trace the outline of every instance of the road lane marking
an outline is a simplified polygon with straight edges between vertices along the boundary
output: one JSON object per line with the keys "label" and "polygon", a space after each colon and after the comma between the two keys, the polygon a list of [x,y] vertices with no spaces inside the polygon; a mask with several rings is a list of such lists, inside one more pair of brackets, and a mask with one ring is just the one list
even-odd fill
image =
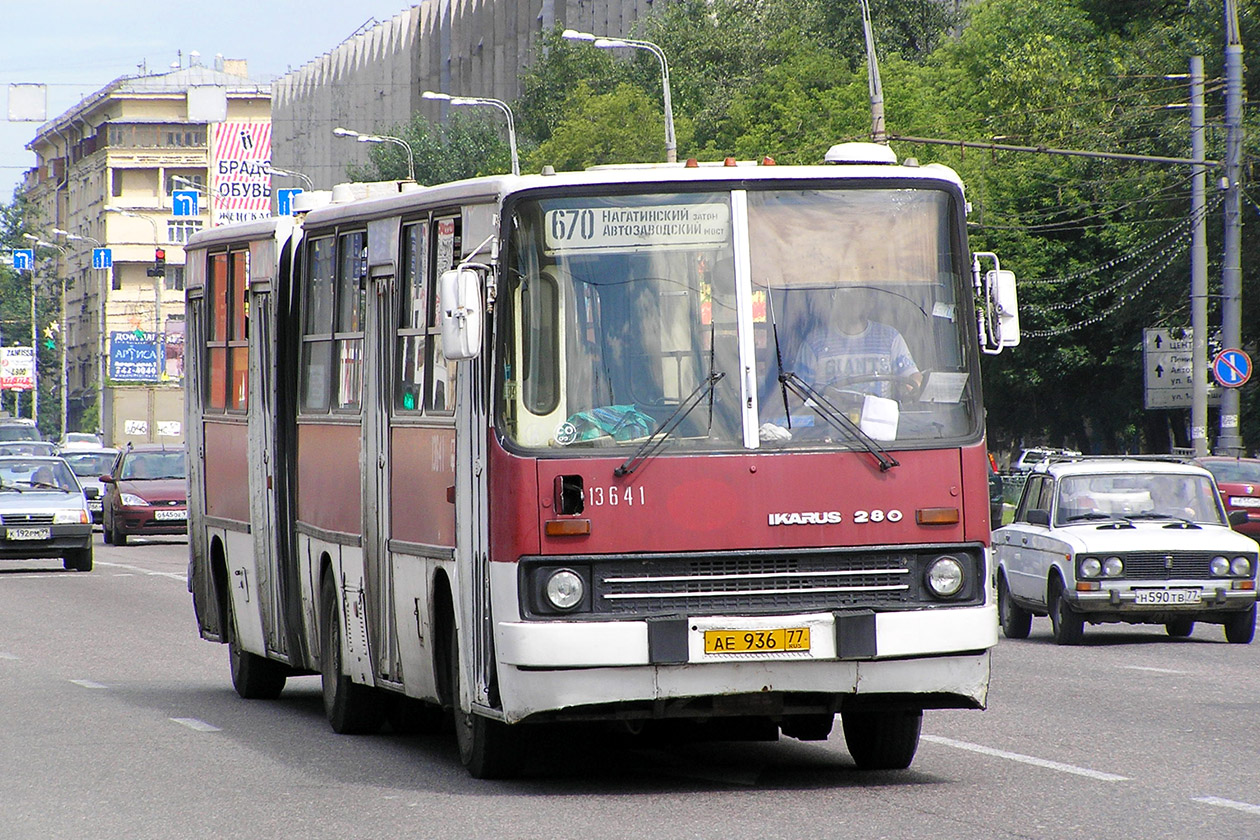
{"label": "road lane marking", "polygon": [[223,730],[203,721],[195,718],[170,718],[170,720],[184,726],[199,732],[218,732]]}
{"label": "road lane marking", "polygon": [[186,583],[187,579],[186,575],[166,572],[154,571],[127,564],[98,560],[94,561],[96,566],[103,566],[124,569],[141,574],[149,576],[158,576],[165,577]]}
{"label": "road lane marking", "polygon": [[86,689],[104,689],[108,686],[90,680],[82,679],[72,679],[70,682]]}
{"label": "road lane marking", "polygon": [[1176,675],[1184,675],[1188,673],[1184,671],[1147,666],[1127,665],[1121,667],[1127,669],[1148,672]]}
{"label": "road lane marking", "polygon": [[11,653],[0,651],[0,659],[5,660],[12,660],[16,661],[21,658],[16,655]]}
{"label": "road lane marking", "polygon": [[1081,776],[1100,781],[1130,781],[1127,777],[1021,754],[937,736],[923,735],[922,739],[935,744],[947,746],[993,757],[1001,758],[1038,767]]}
{"label": "road lane marking", "polygon": [[1192,801],[1215,806],[1233,809],[1256,816],[1260,816],[1260,805],[1251,804],[1239,802],[1223,798],[1211,796],[1206,796],[1202,797],[1193,797]]}

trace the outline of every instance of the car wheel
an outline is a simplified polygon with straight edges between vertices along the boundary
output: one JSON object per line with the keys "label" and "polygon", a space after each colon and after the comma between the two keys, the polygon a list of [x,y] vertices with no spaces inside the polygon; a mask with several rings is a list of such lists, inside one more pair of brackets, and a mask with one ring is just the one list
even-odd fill
{"label": "car wheel", "polygon": [[1248,610],[1233,614],[1224,622],[1224,629],[1227,642],[1235,644],[1249,644],[1253,639],[1255,631],[1257,607],[1253,604]]}
{"label": "car wheel", "polygon": [[913,760],[920,739],[922,710],[880,710],[876,711],[841,711],[841,721],[847,748],[860,770],[895,770],[907,768]]}
{"label": "car wheel", "polygon": [[102,537],[103,543],[107,545],[112,544],[112,536],[109,521],[103,517],[102,520]]}
{"label": "car wheel", "polygon": [[461,761],[472,777],[479,779],[498,779],[511,778],[517,774],[522,756],[520,733],[511,729],[508,725],[462,709],[460,700],[461,680],[457,634],[454,626],[450,626],[447,632],[449,681],[452,693],[452,708],[455,733]]}
{"label": "car wheel", "polygon": [[287,681],[287,669],[282,665],[266,658],[243,650],[240,646],[234,611],[230,605],[227,610],[229,614],[226,625],[230,670],[233,685],[239,696],[245,699],[275,699],[280,695]]}
{"label": "car wheel", "polygon": [[371,734],[378,730],[384,718],[384,709],[376,690],[369,686],[355,683],[343,673],[341,629],[337,590],[331,575],[325,575],[321,588],[320,658],[323,701],[326,716],[333,730],[339,734]]}
{"label": "car wheel", "polygon": [[1062,583],[1056,580],[1052,583],[1053,591],[1049,612],[1052,624],[1052,633],[1057,645],[1077,645],[1082,643],[1084,634],[1084,618],[1072,609],[1065,596]]}
{"label": "car wheel", "polygon": [[90,572],[93,567],[93,552],[90,544],[88,547],[68,552],[63,559],[63,569]]}
{"label": "car wheel", "polygon": [[119,546],[125,546],[127,543],[127,534],[119,529],[117,525],[117,521],[115,518],[114,522],[114,526],[110,532],[110,537],[109,541],[112,545]]}
{"label": "car wheel", "polygon": [[1168,636],[1175,638],[1183,638],[1188,637],[1192,634],[1195,623],[1194,619],[1184,618],[1178,618],[1166,623],[1165,626]]}
{"label": "car wheel", "polygon": [[1032,615],[1026,610],[1017,605],[1011,598],[1008,585],[1004,575],[1000,575],[998,582],[998,608],[1001,626],[1006,637],[1012,639],[1026,639],[1030,634]]}

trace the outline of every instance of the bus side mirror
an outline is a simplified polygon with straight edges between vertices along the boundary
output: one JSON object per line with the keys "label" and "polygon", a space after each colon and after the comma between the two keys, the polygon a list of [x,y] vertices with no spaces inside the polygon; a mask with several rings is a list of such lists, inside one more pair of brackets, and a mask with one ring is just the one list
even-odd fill
{"label": "bus side mirror", "polygon": [[442,323],[442,349],[446,360],[456,361],[475,358],[481,351],[484,316],[481,293],[483,274],[477,269],[468,267],[445,270],[440,277],[440,299]]}
{"label": "bus side mirror", "polygon": [[1016,281],[1014,272],[1000,269],[986,272],[987,299],[990,310],[989,319],[993,329],[992,337],[997,348],[1014,347],[1020,343],[1020,330],[1017,301]]}

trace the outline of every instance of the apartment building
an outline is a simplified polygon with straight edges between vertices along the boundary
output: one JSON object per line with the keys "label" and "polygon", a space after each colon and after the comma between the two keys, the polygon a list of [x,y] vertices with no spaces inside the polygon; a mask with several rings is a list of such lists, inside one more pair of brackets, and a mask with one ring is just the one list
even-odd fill
{"label": "apartment building", "polygon": [[22,191],[32,208],[30,226],[40,238],[57,246],[40,250],[46,293],[57,294],[57,279],[66,284],[60,335],[65,354],[64,397],[66,429],[81,429],[95,417],[108,442],[183,440],[182,382],[184,287],[182,244],[195,232],[214,223],[245,220],[270,213],[270,86],[249,80],[245,61],[217,58],[206,67],[195,54],[166,72],[118,78],[42,126],[27,147],[36,155],[37,165],[25,173]]}

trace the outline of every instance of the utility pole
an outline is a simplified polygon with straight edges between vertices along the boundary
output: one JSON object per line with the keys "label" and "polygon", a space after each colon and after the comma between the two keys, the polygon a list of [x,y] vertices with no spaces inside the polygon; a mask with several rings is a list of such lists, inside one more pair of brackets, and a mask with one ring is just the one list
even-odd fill
{"label": "utility pole", "polygon": [[[1192,234],[1191,263],[1192,395],[1190,436],[1193,455],[1199,457],[1208,455],[1207,422],[1207,267],[1206,219],[1206,165],[1194,166],[1192,180],[1192,218],[1194,222]],[[1204,80],[1202,56],[1192,56],[1190,62],[1190,113],[1192,158],[1203,159],[1205,152]]]}
{"label": "utility pole", "polygon": [[865,44],[868,61],[868,84],[872,121],[871,140],[876,143],[887,145],[888,141],[886,130],[882,87],[877,60],[873,35],[869,4],[868,0],[861,0],[861,10],[863,21]]}
{"label": "utility pole", "polygon": [[[1226,136],[1223,269],[1222,274],[1222,342],[1225,349],[1241,349],[1241,172],[1243,137],[1242,114],[1243,84],[1243,63],[1236,0],[1224,0],[1225,34],[1225,73],[1226,81],[1225,114]],[[1225,388],[1222,397],[1220,416],[1220,433],[1217,444],[1217,454],[1242,455],[1244,451],[1239,431],[1240,396],[1237,388]]]}

